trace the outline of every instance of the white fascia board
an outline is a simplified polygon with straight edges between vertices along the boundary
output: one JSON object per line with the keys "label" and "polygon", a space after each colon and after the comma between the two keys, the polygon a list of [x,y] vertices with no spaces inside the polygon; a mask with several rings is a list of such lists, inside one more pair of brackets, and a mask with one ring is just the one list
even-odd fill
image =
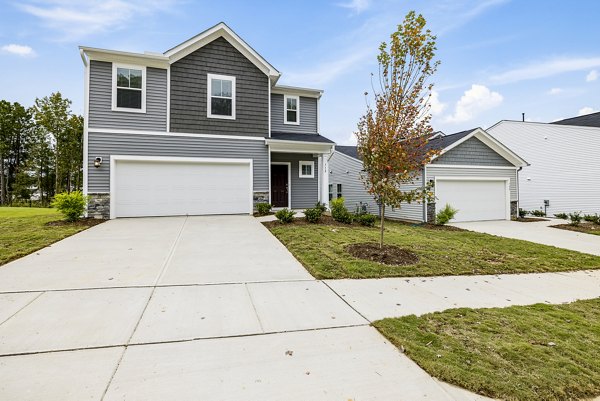
{"label": "white fascia board", "polygon": [[276,69],[261,56],[240,37],[224,23],[222,22],[173,48],[163,54],[173,63],[188,55],[220,37],[224,38],[264,73],[270,77],[274,84],[282,74]]}
{"label": "white fascia board", "polygon": [[323,90],[319,89],[297,87],[278,85],[272,87],[271,93],[276,94],[289,95],[315,98],[319,99],[323,94]]}
{"label": "white fascia board", "polygon": [[102,49],[80,46],[80,51],[86,54],[89,60],[103,61],[107,62],[139,65],[139,64],[151,67],[166,69],[169,65],[169,60],[167,57],[160,55],[136,53],[120,51]]}
{"label": "white fascia board", "polygon": [[286,141],[280,140],[273,140],[268,138],[264,140],[267,146],[268,145],[271,152],[286,153],[313,153],[326,154],[331,152],[333,148],[334,144],[327,144],[311,142]]}

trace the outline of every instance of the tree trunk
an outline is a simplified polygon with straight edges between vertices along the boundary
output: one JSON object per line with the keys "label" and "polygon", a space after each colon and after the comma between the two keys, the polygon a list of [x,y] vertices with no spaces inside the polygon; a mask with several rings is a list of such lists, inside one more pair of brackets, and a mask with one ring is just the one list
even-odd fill
{"label": "tree trunk", "polygon": [[383,247],[384,239],[384,226],[385,208],[385,204],[382,203],[381,205],[380,212],[380,249],[384,248]]}

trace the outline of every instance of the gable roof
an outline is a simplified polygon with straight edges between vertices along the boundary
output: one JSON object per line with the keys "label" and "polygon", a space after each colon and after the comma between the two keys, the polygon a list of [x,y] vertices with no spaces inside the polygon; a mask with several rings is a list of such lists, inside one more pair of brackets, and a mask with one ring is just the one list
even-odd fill
{"label": "gable roof", "polygon": [[[465,142],[470,138],[475,137],[514,165],[518,167],[529,165],[526,161],[502,144],[481,128],[476,128],[442,136],[437,136],[428,142],[427,149],[435,149],[441,151],[440,155],[445,153]],[[335,150],[339,152],[355,159],[360,160],[356,146],[336,146]]]}
{"label": "gable roof", "polygon": [[600,112],[595,112],[597,113],[593,113],[576,117],[569,118],[553,122],[550,124],[565,125],[581,126],[592,127],[600,127]]}

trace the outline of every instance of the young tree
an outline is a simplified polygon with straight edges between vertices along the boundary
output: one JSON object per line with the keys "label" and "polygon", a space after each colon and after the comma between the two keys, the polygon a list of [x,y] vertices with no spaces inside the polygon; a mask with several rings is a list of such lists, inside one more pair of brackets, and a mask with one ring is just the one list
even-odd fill
{"label": "young tree", "polygon": [[379,68],[379,90],[374,89],[374,108],[367,104],[366,114],[360,119],[356,135],[358,151],[362,158],[365,172],[363,179],[366,188],[376,199],[380,207],[381,229],[379,246],[383,248],[384,232],[384,219],[386,206],[399,208],[403,202],[409,203],[426,199],[431,196],[430,188],[426,185],[420,188],[408,189],[407,184],[414,184],[421,173],[422,168],[430,162],[436,151],[428,148],[428,139],[434,132],[430,125],[429,101],[433,84],[426,81],[436,70],[440,61],[434,61],[436,37],[425,27],[426,21],[424,17],[411,10],[406,16],[404,21],[390,37],[390,43],[383,42],[380,46],[378,58]]}

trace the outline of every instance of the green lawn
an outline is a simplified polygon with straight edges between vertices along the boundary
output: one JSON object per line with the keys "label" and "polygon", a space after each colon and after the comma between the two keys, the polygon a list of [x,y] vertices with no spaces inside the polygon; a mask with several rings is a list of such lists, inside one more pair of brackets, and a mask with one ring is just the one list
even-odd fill
{"label": "green lawn", "polygon": [[421,260],[416,264],[404,266],[388,266],[373,262],[354,258],[342,248],[348,244],[364,242],[377,242],[379,233],[378,228],[367,228],[359,226],[302,225],[294,224],[288,225],[272,224],[268,227],[273,233],[309,271],[312,275],[320,279],[400,277],[419,276],[485,274],[565,271],[600,268],[600,257],[528,242],[465,231],[436,230],[394,222],[386,222],[385,241],[416,253]]}
{"label": "green lawn", "polygon": [[412,316],[380,320],[373,324],[381,333],[430,374],[442,380],[492,398],[525,401],[588,399],[600,395],[600,298],[563,305],[538,305],[487,309],[455,309],[418,317]]}
{"label": "green lawn", "polygon": [[18,258],[33,252],[64,238],[88,228],[85,224],[70,224],[55,226],[47,226],[46,223],[63,219],[62,215],[54,209],[44,208],[18,208],[0,207],[0,266]]}

